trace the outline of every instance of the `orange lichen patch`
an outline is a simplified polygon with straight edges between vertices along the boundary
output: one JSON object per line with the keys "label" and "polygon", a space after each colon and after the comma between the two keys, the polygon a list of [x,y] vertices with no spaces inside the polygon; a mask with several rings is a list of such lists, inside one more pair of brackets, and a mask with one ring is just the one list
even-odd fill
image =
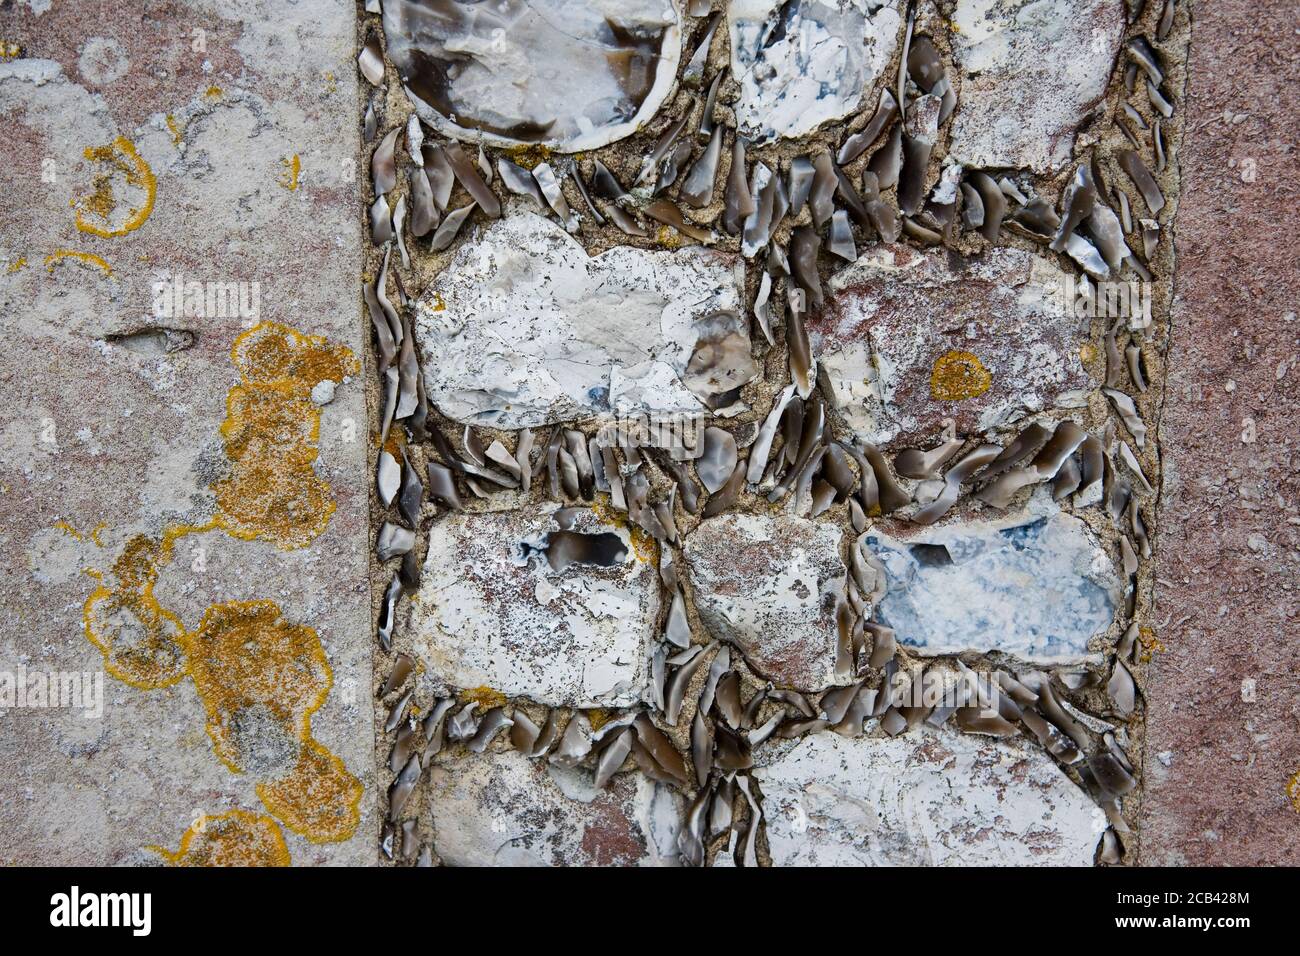
{"label": "orange lichen patch", "polygon": [[332,684],[332,675],[320,641],[312,628],[283,620],[279,606],[269,600],[212,605],[205,611],[198,630],[187,638],[191,674],[207,715],[207,729],[219,758],[234,772],[243,772],[249,763],[245,751],[252,744],[242,723],[249,714],[267,715],[290,737],[305,740],[310,736],[310,715],[322,705]]}
{"label": "orange lichen patch", "polygon": [[103,543],[100,537],[101,532],[107,527],[106,523],[101,522],[88,532],[82,532],[66,521],[56,521],[53,526],[56,530],[60,530],[77,541],[82,542],[89,540],[99,547],[103,547]]}
{"label": "orange lichen patch", "polygon": [[150,847],[174,866],[197,867],[281,867],[290,865],[290,856],[279,825],[269,817],[242,810],[233,810],[223,814],[202,817],[182,836],[179,849],[173,852],[160,847]]}
{"label": "orange lichen patch", "polygon": [[931,396],[938,401],[959,401],[979,396],[991,388],[992,378],[977,356],[967,351],[950,351],[937,359],[933,367],[930,384]]}
{"label": "orange lichen patch", "polygon": [[680,233],[675,229],[666,225],[662,225],[656,230],[655,237],[655,241],[666,249],[675,250],[683,246],[684,240]]}
{"label": "orange lichen patch", "polygon": [[654,537],[629,521],[625,513],[613,507],[612,502],[607,495],[596,497],[591,506],[593,514],[603,523],[624,529],[628,532],[635,558],[640,561],[658,564],[659,546]]}
{"label": "orange lichen patch", "polygon": [[1300,812],[1300,769],[1288,781],[1286,791],[1288,796],[1297,812]]}
{"label": "orange lichen patch", "polygon": [[159,606],[150,586],[137,591],[110,588],[101,584],[84,604],[83,619],[86,636],[102,653],[106,672],[128,684],[141,689],[154,689],[173,685],[183,679],[187,669],[182,642],[183,626],[177,617]]}
{"label": "orange lichen patch", "polygon": [[[383,450],[387,452],[400,461],[405,444],[405,440],[402,429],[392,428],[389,433],[383,444]],[[378,431],[374,434],[378,439]]]}
{"label": "orange lichen patch", "polygon": [[152,592],[159,573],[157,566],[164,546],[142,535],[131,539],[109,573],[115,584],[106,583],[108,576],[92,572],[100,583],[83,605],[83,625],[87,638],[102,653],[107,672],[132,686],[142,689],[152,689],[174,685],[187,673],[184,646],[184,628],[178,617],[162,608]]}
{"label": "orange lichen patch", "polygon": [[[109,572],[90,572],[100,583],[83,608],[87,636],[104,655],[109,673],[141,689],[169,686],[190,675],[207,714],[206,728],[218,757],[232,772],[256,774],[258,792],[271,812],[292,829],[319,843],[347,839],[357,828],[362,785],[336,756],[311,736],[311,715],[325,702],[334,678],[315,630],[285,620],[278,605],[270,601],[231,602],[209,606],[195,631],[187,632],[179,618],[160,607],[152,592],[161,568],[170,560],[179,538],[220,529],[235,538],[267,538],[286,548],[303,547],[324,529],[335,506],[327,484],[313,473],[321,414],[309,397],[314,386],[325,378],[338,382],[360,368],[348,349],[274,323],[262,323],[237,338],[230,354],[242,380],[230,390],[221,433],[232,473],[214,485],[219,510],[207,523],[169,526],[157,540],[140,535],[131,539]],[[248,840],[240,835],[230,852],[241,852]],[[166,855],[174,861],[190,848],[184,840],[180,852]]]}
{"label": "orange lichen patch", "polygon": [[487,686],[481,686],[476,688],[462,690],[458,696],[462,703],[476,702],[479,706],[479,712],[486,711],[495,707],[504,706],[508,699],[503,693]]}
{"label": "orange lichen patch", "polygon": [[290,191],[294,191],[298,188],[301,163],[298,153],[291,157],[280,160],[284,168],[279,179],[280,185]]}
{"label": "orange lichen patch", "polygon": [[236,464],[229,476],[214,485],[222,527],[233,537],[248,540],[260,539],[272,541],[287,549],[302,548],[324,531],[335,509],[335,504],[328,483],[319,478],[309,468],[286,472],[284,464],[255,460]]}
{"label": "orange lichen patch", "polygon": [[315,384],[327,379],[339,382],[347,375],[356,374],[360,366],[348,348],[332,344],[324,337],[306,335],[276,322],[263,322],[240,335],[233,344],[231,358],[246,385],[278,385],[286,387],[299,397],[307,398]]}
{"label": "orange lichen patch", "polygon": [[[138,153],[129,139],[119,136],[111,145],[85,148],[84,154],[86,159],[106,167],[94,180],[94,191],[78,203],[74,200],[73,205],[77,207],[76,226],[81,231],[105,238],[124,235],[137,229],[150,217],[156,197],[156,179],[149,166]],[[143,200],[136,206],[131,207],[122,223],[114,226],[110,220],[118,205],[114,192],[114,175],[124,176],[125,184],[135,190],[143,192]],[[88,220],[87,214],[100,221]]]}
{"label": "orange lichen patch", "polygon": [[48,273],[53,273],[55,265],[61,262],[70,260],[95,267],[101,270],[105,276],[111,277],[113,273],[110,265],[101,257],[96,254],[67,249],[59,249],[47,256],[44,261]]}
{"label": "orange lichen patch", "polygon": [[509,147],[504,150],[512,161],[521,166],[530,170],[541,163],[549,160],[553,155],[552,149],[543,144],[532,144]]}
{"label": "orange lichen patch", "polygon": [[270,540],[285,548],[303,547],[325,530],[335,506],[328,484],[314,473],[321,410],[310,400],[311,389],[322,380],[341,381],[360,367],[347,348],[330,344],[325,338],[305,336],[278,323],[264,322],[236,338],[231,357],[243,381],[230,389],[227,398],[227,416],[220,430],[232,468],[230,474],[213,484],[219,510],[217,521],[232,537]]}
{"label": "orange lichen patch", "polygon": [[287,776],[258,784],[257,792],[269,810],[291,829],[318,843],[347,839],[358,825],[361,785],[339,758],[311,737],[311,715],[324,703],[334,679],[322,646],[313,628],[284,621],[279,606],[269,600],[212,605],[205,613],[198,630],[187,638],[190,672],[207,714],[207,729],[219,759],[236,774],[249,769],[258,748],[273,753],[291,739],[298,745],[293,769]]}
{"label": "orange lichen patch", "polygon": [[172,114],[166,115],[166,124],[171,135],[173,144],[178,144],[182,141],[183,132]]}
{"label": "orange lichen patch", "polygon": [[313,739],[306,739],[294,770],[287,777],[257,786],[256,792],[269,811],[295,832],[316,843],[345,841],[355,832],[360,820],[360,802],[363,791],[362,783],[347,770],[341,759]]}
{"label": "orange lichen patch", "polygon": [[1149,662],[1153,655],[1166,649],[1164,644],[1157,637],[1153,629],[1148,626],[1139,627],[1139,644],[1142,650],[1138,658],[1143,662]]}

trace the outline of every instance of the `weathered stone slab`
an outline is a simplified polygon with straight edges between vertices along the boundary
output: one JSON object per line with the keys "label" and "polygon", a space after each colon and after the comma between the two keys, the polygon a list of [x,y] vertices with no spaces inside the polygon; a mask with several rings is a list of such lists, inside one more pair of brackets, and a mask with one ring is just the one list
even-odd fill
{"label": "weathered stone slab", "polygon": [[1169,377],[1159,435],[1163,473],[1159,511],[1152,641],[1143,690],[1148,703],[1139,861],[1148,866],[1300,866],[1300,686],[1300,617],[1296,573],[1300,541],[1300,484],[1295,437],[1300,429],[1296,313],[1300,292],[1295,232],[1278,224],[1300,200],[1293,164],[1300,126],[1287,70],[1243,69],[1241,65],[1275,57],[1294,64],[1300,55],[1293,5],[1279,1],[1220,0],[1194,6],[1184,113],[1186,128],[1176,240],[1178,278],[1168,355]]}
{"label": "weathered stone slab", "polygon": [[842,591],[846,570],[840,554],[841,529],[834,525],[786,515],[768,516],[725,514],[705,520],[687,537],[684,550],[690,571],[696,608],[709,633],[740,648],[752,666],[781,685],[817,690],[837,682],[834,673],[837,637],[834,615],[836,596]]}
{"label": "weathered stone slab", "polygon": [[[553,706],[602,707],[631,705],[640,699],[650,644],[654,638],[660,588],[653,560],[653,545],[621,523],[606,522],[587,509],[559,509],[552,503],[533,510],[444,516],[432,526],[421,588],[412,600],[411,630],[432,677],[458,688],[489,687],[510,696],[521,696]],[[556,568],[556,542],[576,534],[602,553],[606,564],[573,563]]]}
{"label": "weathered stone slab", "polygon": [[811,735],[754,772],[763,792],[768,844],[775,866],[1088,866],[1106,822],[1105,815],[1034,742],[1019,738],[996,738],[920,728],[896,737],[845,737],[827,732]]}
{"label": "weathered stone slab", "polygon": [[590,771],[558,767],[543,760],[530,760],[512,749],[475,756],[430,768],[427,804],[435,831],[434,848],[445,864],[457,866],[672,866],[678,863],[677,837],[683,806],[676,792],[638,773],[618,774],[603,791],[594,788]]}
{"label": "weathered stone slab", "polygon": [[[518,213],[493,223],[462,245],[447,268],[430,285],[418,305],[416,332],[425,360],[424,371],[429,400],[453,420],[518,428],[611,412],[699,413],[702,401],[742,385],[758,372],[749,354],[748,323],[742,319],[743,266],[739,257],[695,247],[673,252],[616,247],[592,258],[557,224],[533,213]],[[726,353],[726,368],[712,384],[705,379],[713,357]]]}
{"label": "weathered stone slab", "polygon": [[742,88],[735,109],[741,134],[757,142],[801,136],[832,120],[843,119],[860,108],[864,95],[885,70],[899,42],[902,22],[899,3],[874,0],[736,0],[728,5],[731,48],[731,72]]}
{"label": "weathered stone slab", "polygon": [[830,279],[828,304],[811,319],[809,328],[814,350],[847,423],[865,440],[881,443],[896,439],[931,440],[947,417],[955,420],[959,434],[983,431],[1051,405],[1061,393],[1086,386],[1088,380],[1075,343],[1077,322],[1063,304],[1066,275],[1049,260],[1015,248],[997,248],[976,259],[960,260],[944,250],[920,251],[903,245],[876,246]]}
{"label": "weathered stone slab", "polygon": [[978,168],[1027,168],[1040,173],[1052,172],[1070,161],[1077,126],[1102,98],[1118,52],[1125,22],[1124,0],[959,0],[952,20],[954,55],[962,72],[959,103],[953,120],[951,155],[965,165]]}
{"label": "weathered stone slab", "polygon": [[1108,630],[1121,593],[1111,558],[1081,520],[1061,512],[1049,517],[1017,517],[996,522],[958,522],[923,532],[902,541],[871,532],[865,542],[887,568],[888,587],[876,610],[880,620],[896,630],[899,642],[925,655],[999,651],[1037,663],[1076,661],[1088,656],[1088,640]]}
{"label": "weathered stone slab", "polygon": [[[0,62],[0,157],[11,202],[0,203],[0,310],[9,339],[0,379],[25,396],[0,412],[5,553],[15,556],[0,576],[0,672],[80,672],[102,680],[101,714],[84,717],[82,707],[16,706],[0,717],[0,857],[5,863],[100,865],[166,860],[146,847],[176,848],[208,818],[202,841],[218,861],[364,864],[375,860],[372,719],[369,697],[372,638],[367,583],[368,470],[365,463],[365,395],[356,374],[365,343],[352,304],[359,272],[354,176],[357,150],[353,4],[333,0],[311,4],[168,6],[145,18],[122,3],[17,3],[4,11],[4,40],[24,53]],[[310,390],[328,379],[337,389],[329,405],[313,405]],[[197,288],[185,308],[157,290]],[[240,833],[270,851],[246,856]],[[235,347],[256,329],[256,355]],[[294,679],[261,681],[277,665]],[[282,716],[263,719],[269,701]]]}

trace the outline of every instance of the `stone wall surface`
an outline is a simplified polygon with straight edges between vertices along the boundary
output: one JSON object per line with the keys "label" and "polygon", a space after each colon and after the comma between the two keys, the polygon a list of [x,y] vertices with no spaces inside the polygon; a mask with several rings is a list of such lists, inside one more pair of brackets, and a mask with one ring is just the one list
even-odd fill
{"label": "stone wall surface", "polygon": [[1296,435],[1298,354],[1296,232],[1292,218],[1278,214],[1297,202],[1296,156],[1300,119],[1288,101],[1283,77],[1295,74],[1300,57],[1292,4],[1227,2],[1197,3],[1187,90],[1190,128],[1184,160],[1183,201],[1177,235],[1178,275],[1162,441],[1164,463],[1156,599],[1160,644],[1147,690],[1149,710],[1143,810],[1144,862],[1153,865],[1295,865],[1300,862],[1300,617],[1296,574],[1300,553]]}
{"label": "stone wall surface", "polygon": [[[374,861],[370,636],[368,623],[365,395],[358,378],[364,343],[355,317],[358,229],[354,211],[356,135],[340,119],[356,110],[352,4],[332,3],[8,3],[0,13],[0,36],[22,54],[0,60],[0,164],[6,172],[0,215],[0,307],[6,340],[0,376],[13,398],[1,411],[0,671],[93,672],[102,677],[103,717],[68,708],[13,707],[0,720],[0,859],[26,864],[159,862],[153,847],[191,859],[363,864]],[[208,296],[211,283],[235,283],[229,305],[220,289]]]}
{"label": "stone wall surface", "polygon": [[1285,85],[1298,55],[1286,4],[1157,0],[539,0],[480,3],[425,0],[32,0],[0,3],[0,314],[8,339],[0,371],[14,398],[0,414],[0,861],[13,863],[663,866],[1200,864],[1295,862],[1300,813],[1296,628],[1295,325],[1294,138]]}

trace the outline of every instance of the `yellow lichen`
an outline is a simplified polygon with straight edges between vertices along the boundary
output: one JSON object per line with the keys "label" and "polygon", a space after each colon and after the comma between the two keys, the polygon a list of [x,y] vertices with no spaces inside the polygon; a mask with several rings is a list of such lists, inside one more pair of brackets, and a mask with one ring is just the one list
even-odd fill
{"label": "yellow lichen", "polygon": [[258,785],[255,790],[266,807],[289,828],[314,843],[335,842],[348,839],[355,832],[360,820],[360,805],[363,789],[361,782],[347,770],[342,760],[315,740],[310,738],[304,741],[293,771],[285,777]]}
{"label": "yellow lichen", "polygon": [[21,257],[7,267],[7,273],[15,273],[26,267],[28,263],[26,257]]}
{"label": "yellow lichen", "polygon": [[179,618],[162,607],[153,593],[163,546],[140,534],[130,539],[110,572],[116,583],[110,585],[103,574],[91,572],[100,582],[83,606],[83,626],[87,639],[102,653],[107,673],[138,689],[155,689],[173,685],[183,679],[187,671],[183,641],[184,627]]}
{"label": "yellow lichen", "polygon": [[1300,769],[1288,781],[1286,791],[1288,796],[1297,812],[1300,812]]}
{"label": "yellow lichen", "polygon": [[979,396],[989,389],[993,380],[977,356],[967,351],[950,351],[939,357],[934,363],[930,383],[931,396],[936,400],[955,402]]}
{"label": "yellow lichen", "polygon": [[107,671],[139,689],[169,686],[190,675],[207,715],[207,729],[218,758],[235,773],[258,773],[257,791],[269,810],[293,830],[318,843],[348,839],[358,824],[362,785],[336,756],[311,736],[311,717],[328,696],[334,677],[314,629],[286,621],[279,606],[271,601],[229,602],[210,606],[193,632],[154,598],[153,587],[181,537],[220,530],[239,539],[263,538],[287,549],[303,547],[325,529],[335,505],[328,485],[313,473],[321,412],[309,399],[313,386],[326,379],[338,382],[359,370],[350,350],[275,323],[262,323],[236,338],[230,355],[241,379],[227,394],[227,417],[220,428],[231,472],[215,484],[218,512],[206,523],[168,526],[158,540],[141,535],[131,539],[108,573],[90,572],[99,583],[82,610],[87,637],[103,653]]}
{"label": "yellow lichen", "polygon": [[219,758],[235,773],[244,772],[259,749],[271,753],[291,740],[298,746],[291,770],[259,783],[256,790],[268,809],[291,829],[316,842],[331,842],[348,838],[358,825],[361,782],[348,772],[342,761],[311,736],[311,716],[325,703],[334,679],[319,638],[312,628],[284,621],[279,606],[267,600],[213,605],[206,610],[198,631],[187,638],[190,672],[207,714],[207,729]]}
{"label": "yellow lichen", "polygon": [[278,323],[263,322],[239,336],[232,347],[232,360],[240,374],[242,383],[231,388],[227,397],[227,416],[220,429],[232,471],[213,485],[219,510],[216,519],[226,532],[237,538],[269,540],[287,549],[305,546],[326,528],[335,506],[329,485],[314,472],[321,411],[310,399],[312,387],[324,380],[339,382],[360,368],[349,350],[319,337],[306,336]]}
{"label": "yellow lichen", "polygon": [[625,513],[615,508],[608,496],[597,496],[591,506],[592,512],[601,522],[627,531],[633,550],[633,556],[639,561],[657,564],[659,553],[659,545],[652,535],[630,521]]}
{"label": "yellow lichen", "polygon": [[1139,643],[1142,649],[1140,660],[1144,662],[1149,662],[1154,654],[1165,650],[1165,645],[1157,638],[1153,629],[1148,626],[1141,626],[1139,630]]}
{"label": "yellow lichen", "polygon": [[149,847],[175,866],[194,867],[282,867],[290,865],[290,856],[279,826],[269,817],[238,809],[218,815],[204,815],[182,836],[178,850],[173,852],[161,847]]}
{"label": "yellow lichen", "polygon": [[657,243],[670,250],[675,250],[679,248],[683,245],[683,239],[680,233],[675,229],[666,225],[662,225],[655,231],[655,239]]}
{"label": "yellow lichen", "polygon": [[182,139],[183,132],[177,123],[173,115],[166,115],[166,124],[171,134],[173,144],[179,144]]}
{"label": "yellow lichen", "polygon": [[505,694],[487,686],[482,686],[475,688],[462,690],[458,696],[461,703],[477,702],[480,712],[486,711],[495,707],[504,706],[508,700]]}
{"label": "yellow lichen", "polygon": [[186,636],[189,670],[207,714],[207,729],[217,755],[235,774],[246,771],[249,762],[246,750],[263,743],[249,727],[256,721],[264,722],[260,732],[265,736],[282,735],[304,741],[310,739],[310,717],[325,701],[332,684],[332,674],[319,639],[312,628],[284,621],[279,607],[271,601],[249,601],[212,605],[205,611],[197,631]]}
{"label": "yellow lichen", "polygon": [[509,158],[518,165],[530,170],[543,162],[549,161],[553,154],[550,148],[542,144],[533,144],[510,147],[505,150]]}
{"label": "yellow lichen", "polygon": [[222,96],[224,91],[221,87],[214,85],[208,87],[204,94],[205,98],[212,100],[218,99]]}
{"label": "yellow lichen", "polygon": [[103,547],[103,543],[100,537],[101,532],[107,527],[106,523],[101,522],[88,532],[81,532],[68,522],[60,520],[54,523],[53,527],[63,532],[77,541],[82,542],[89,540],[99,547]]}
{"label": "yellow lichen", "polygon": [[[137,229],[150,217],[156,197],[156,179],[149,166],[138,153],[129,139],[119,136],[110,145],[86,148],[84,154],[86,159],[108,167],[95,178],[95,190],[77,205],[76,226],[83,232],[105,238],[124,235]],[[109,219],[118,207],[113,190],[113,170],[122,174],[127,185],[144,193],[143,200],[136,206],[130,208],[123,222],[115,227]],[[87,219],[87,212],[103,223]]]}
{"label": "yellow lichen", "polygon": [[298,154],[294,154],[292,157],[281,159],[281,163],[284,168],[279,179],[280,185],[290,191],[296,191],[299,184],[299,176],[301,169],[301,162]]}
{"label": "yellow lichen", "polygon": [[107,277],[111,277],[113,273],[111,266],[101,257],[96,254],[68,249],[58,249],[46,257],[44,261],[47,272],[52,274],[56,265],[61,262],[71,260],[98,268]]}
{"label": "yellow lichen", "polygon": [[585,712],[590,725],[593,731],[598,731],[614,716],[610,710],[603,708],[594,708]]}
{"label": "yellow lichen", "polygon": [[0,40],[0,59],[11,59],[20,57],[22,54],[22,48],[20,44],[13,42]]}

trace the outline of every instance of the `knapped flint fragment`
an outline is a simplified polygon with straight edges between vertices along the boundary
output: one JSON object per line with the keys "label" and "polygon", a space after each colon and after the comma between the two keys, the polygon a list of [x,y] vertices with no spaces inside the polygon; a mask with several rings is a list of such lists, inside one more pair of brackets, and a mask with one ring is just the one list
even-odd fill
{"label": "knapped flint fragment", "polygon": [[721,220],[724,230],[733,235],[740,233],[744,220],[756,210],[757,204],[749,189],[746,174],[745,141],[737,134],[733,139],[731,159],[724,199],[724,210]]}
{"label": "knapped flint fragment", "polygon": [[374,86],[379,86],[383,83],[385,72],[383,56],[380,46],[376,38],[371,37],[364,44],[358,56],[358,65],[361,72],[368,82]]}
{"label": "knapped flint fragment", "polygon": [[446,211],[455,179],[455,175],[442,147],[426,142],[422,147],[421,153],[424,159],[424,171],[436,206],[442,211]]}
{"label": "knapped flint fragment", "polygon": [[372,154],[371,162],[372,182],[375,195],[379,197],[392,190],[397,185],[395,152],[396,140],[402,131],[402,127],[398,126],[388,132]]}
{"label": "knapped flint fragment", "polygon": [[836,160],[841,166],[852,162],[874,143],[886,127],[898,113],[898,103],[888,89],[883,89],[876,111],[863,129],[847,138],[837,154]]}
{"label": "knapped flint fragment", "polygon": [[498,173],[509,191],[517,195],[530,199],[538,212],[545,214],[548,207],[536,180],[530,171],[503,157],[499,157],[497,161]]}
{"label": "knapped flint fragment", "polygon": [[501,217],[501,209],[499,200],[482,178],[475,164],[464,152],[458,143],[449,143],[442,149],[457,180],[489,217],[494,219]]}
{"label": "knapped flint fragment", "polygon": [[1165,199],[1154,178],[1137,153],[1132,150],[1123,150],[1118,153],[1117,158],[1120,166],[1128,175],[1140,192],[1152,215],[1157,215],[1164,207]]}
{"label": "knapped flint fragment", "polygon": [[454,241],[462,225],[469,217],[477,205],[474,201],[449,213],[444,218],[432,237],[430,246],[432,251],[438,252],[449,248]]}
{"label": "knapped flint fragment", "polygon": [[694,208],[702,208],[712,203],[721,151],[723,127],[715,128],[704,151],[691,168],[679,191],[679,197],[683,203]]}

